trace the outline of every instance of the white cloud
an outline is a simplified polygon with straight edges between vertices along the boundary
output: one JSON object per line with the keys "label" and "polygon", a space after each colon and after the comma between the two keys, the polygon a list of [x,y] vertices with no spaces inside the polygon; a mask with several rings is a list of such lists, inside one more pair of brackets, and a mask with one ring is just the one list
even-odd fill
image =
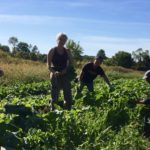
{"label": "white cloud", "polygon": [[117,43],[115,44],[124,43],[131,43],[142,42],[143,41],[147,43],[150,42],[150,39],[148,38],[149,39],[145,38],[126,38],[112,37],[108,36],[110,37],[106,36],[84,36],[83,38],[84,40],[88,40],[92,42],[97,42],[112,43]]}
{"label": "white cloud", "polygon": [[66,22],[77,22],[81,24],[82,23],[98,24],[109,25],[124,25],[122,26],[129,25],[134,25],[132,26],[140,25],[149,26],[150,24],[150,23],[144,22],[125,22],[113,21],[109,21],[92,19],[78,18],[74,17],[70,17],[54,16],[50,16],[42,15],[44,16],[30,15],[12,15],[0,14],[0,23],[11,23],[28,24],[37,24],[54,23],[54,21],[56,25],[56,23],[60,23],[64,24]]}
{"label": "white cloud", "polygon": [[[101,48],[105,50],[107,56],[111,56],[119,50],[123,50],[128,51],[130,52],[139,48],[148,49],[150,49],[150,38],[124,38],[122,34],[120,37],[108,36],[110,32],[104,33],[102,34],[107,36],[100,36],[90,35],[86,36],[84,35],[89,34],[88,32],[89,28],[86,29],[87,32],[82,31],[82,28],[79,28],[75,26],[72,29],[72,26],[68,26],[70,25],[74,25],[78,23],[81,25],[82,24],[92,24],[93,22],[94,27],[99,27],[102,23],[104,27],[106,25],[110,26],[113,25],[117,28],[118,26],[123,28],[127,26],[128,25],[131,30],[131,25],[133,29],[137,27],[138,25],[142,25],[137,29],[141,28],[142,30],[143,28],[148,30],[149,28],[150,23],[130,22],[129,23],[125,22],[118,22],[112,21],[114,22],[106,21],[102,21],[91,19],[78,18],[64,17],[47,16],[25,15],[2,15],[1,13],[0,18],[0,23],[4,23],[3,22],[11,25],[13,23],[18,24],[22,24],[29,25],[27,24],[43,25],[48,24],[48,28],[45,29],[48,31],[51,23],[53,26],[54,24],[55,28],[50,28],[51,31],[49,33],[53,32],[57,32],[58,27],[55,26],[61,24],[61,26],[65,24],[66,23],[67,25],[66,28],[62,28],[68,30],[66,31],[72,35],[69,36],[75,36],[71,39],[75,40],[80,41],[80,45],[84,48],[84,53],[88,55],[95,55],[100,48],[101,50]],[[37,42],[39,46],[42,45],[41,49],[45,49],[47,48],[42,48],[45,43],[46,38],[41,42],[40,43],[41,39]],[[32,36],[26,34],[26,38],[29,39],[28,35],[29,36],[33,39],[37,39],[33,33]],[[3,45],[7,42],[4,43],[4,38],[5,37],[0,37],[0,41]],[[19,31],[17,33],[17,37],[19,34],[21,39],[23,37],[21,36]],[[98,30],[93,28],[92,33],[93,35],[95,30],[97,31]],[[135,36],[135,35],[127,34],[125,35],[131,36]],[[8,37],[12,36],[5,33],[3,35],[8,35]],[[43,32],[45,34],[44,36],[45,38],[47,33]],[[101,35],[100,32],[97,33],[97,35]],[[3,31],[3,28],[1,27],[1,31]],[[78,35],[77,32],[81,32]],[[67,23],[72,23],[72,24],[68,24]],[[16,35],[16,34],[12,34],[12,35]],[[76,29],[74,32],[75,27]],[[71,28],[71,30],[68,29]],[[145,30],[142,31],[145,32]],[[86,26],[81,26],[84,27]],[[2,36],[2,32],[1,35]]]}
{"label": "white cloud", "polygon": [[81,40],[83,42],[79,43],[83,46],[84,50],[85,55],[87,52],[89,55],[96,54],[99,49],[104,49],[106,53],[106,55],[110,57],[116,53],[116,52],[120,50],[127,51],[131,53],[133,51],[137,50],[138,48],[149,49],[150,49],[149,42],[150,44],[150,38],[122,38],[116,37],[98,36],[83,36]]}
{"label": "white cloud", "polygon": [[0,20],[1,24],[3,22],[18,23],[33,24],[45,23],[46,22],[49,20],[49,21],[54,19],[53,17],[45,16],[35,16],[31,15],[33,16],[29,15],[0,15]]}
{"label": "white cloud", "polygon": [[69,6],[74,7],[86,7],[91,6],[91,4],[86,2],[81,2],[77,1],[79,2],[69,2],[65,3]]}

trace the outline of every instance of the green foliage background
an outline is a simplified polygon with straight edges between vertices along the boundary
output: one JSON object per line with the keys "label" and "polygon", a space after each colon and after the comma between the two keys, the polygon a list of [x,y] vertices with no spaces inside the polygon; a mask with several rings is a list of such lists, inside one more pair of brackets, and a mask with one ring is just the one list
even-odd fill
{"label": "green foliage background", "polygon": [[[133,102],[139,98],[145,98],[148,93],[149,93],[150,89],[146,82],[140,79],[115,79],[111,78],[114,88],[111,92],[102,79],[95,80],[95,92],[89,94],[85,87],[79,99],[73,99],[73,107],[71,111],[63,110],[60,105],[63,98],[62,93],[59,100],[56,105],[57,110],[53,112],[50,112],[47,106],[49,106],[50,94],[50,88],[49,81],[27,83],[18,83],[12,86],[0,86],[0,136],[0,145],[10,147],[16,149],[37,149],[35,150],[60,149],[70,150],[74,149],[78,150],[85,149],[104,150],[108,149],[121,150],[145,150],[149,149],[150,145],[149,139],[143,136],[143,119],[145,107],[133,105],[127,102]],[[77,85],[72,82],[72,91],[74,97]]]}

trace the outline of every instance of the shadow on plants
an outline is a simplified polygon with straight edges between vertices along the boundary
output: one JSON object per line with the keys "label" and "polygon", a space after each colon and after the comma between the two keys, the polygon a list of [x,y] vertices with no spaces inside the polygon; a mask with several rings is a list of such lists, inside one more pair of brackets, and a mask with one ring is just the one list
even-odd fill
{"label": "shadow on plants", "polygon": [[21,149],[22,147],[21,148],[22,142],[15,134],[10,132],[11,131],[3,131],[5,132],[0,131],[0,136],[1,134],[0,139],[0,146],[6,147],[6,146],[11,148],[9,149]]}
{"label": "shadow on plants", "polygon": [[124,110],[120,108],[116,108],[118,109],[112,110],[109,111],[107,116],[106,121],[109,126],[112,126],[112,129],[117,131],[121,129],[120,128],[126,124],[126,122],[127,124],[129,120],[129,116],[128,113]]}
{"label": "shadow on plants", "polygon": [[30,107],[27,107],[23,105],[16,105],[8,104],[4,106],[5,109],[5,113],[8,114],[17,114],[22,116],[31,115],[32,113],[32,112]]}
{"label": "shadow on plants", "polygon": [[24,106],[25,105],[14,105],[8,104],[10,105],[5,105],[5,113],[8,114],[16,114],[19,116],[14,117],[11,121],[10,123],[18,127],[18,128],[22,128],[23,130],[28,131],[28,129],[33,128],[42,128],[43,130],[46,129],[45,125],[45,121],[41,118],[37,116],[36,117],[36,113],[41,113],[42,110],[44,112],[46,107],[45,105],[41,106],[36,106],[32,108]]}
{"label": "shadow on plants", "polygon": [[103,102],[104,101],[99,100],[101,99],[96,99],[96,95],[95,92],[89,92],[91,93],[86,93],[86,95],[82,97],[83,99],[83,104],[85,105],[89,105],[97,107],[100,107]]}

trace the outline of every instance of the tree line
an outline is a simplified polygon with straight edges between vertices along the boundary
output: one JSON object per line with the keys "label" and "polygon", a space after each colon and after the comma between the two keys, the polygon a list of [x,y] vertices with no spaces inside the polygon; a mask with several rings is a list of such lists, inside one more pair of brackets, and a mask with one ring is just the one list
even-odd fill
{"label": "tree line", "polygon": [[[138,70],[144,71],[150,69],[150,55],[149,50],[144,50],[141,48],[139,48],[131,53],[124,51],[118,51],[115,55],[110,58],[107,57],[105,53],[105,50],[101,49],[98,50],[97,55],[98,56],[102,56],[104,59],[104,64],[114,66],[121,66],[127,68],[132,68]],[[25,42],[19,41],[18,38],[14,37],[10,37],[8,41],[9,44],[12,45],[12,50],[10,50],[9,46],[0,44],[0,49],[10,54],[11,56],[25,59],[29,59],[35,61],[47,62],[47,54],[41,54],[37,46],[36,45],[32,45]],[[75,60],[79,61],[86,60],[90,60],[94,58],[94,56],[83,55],[83,48],[81,47],[79,42],[76,42],[70,39],[69,39],[66,44],[66,47],[71,50],[71,52]]]}
{"label": "tree line", "polygon": [[121,66],[126,68],[130,68],[138,70],[145,71],[150,69],[150,55],[149,50],[144,50],[141,48],[140,48],[136,50],[131,53],[123,51],[118,51],[115,55],[110,58],[109,58],[105,55],[105,51],[102,49],[99,50],[97,54],[98,55],[102,56],[105,60],[104,62],[106,65]]}
{"label": "tree line", "polygon": [[0,43],[0,49],[4,51],[5,52],[9,53],[11,56],[25,59],[36,61],[46,62],[47,60],[47,55],[45,54],[41,54],[39,51],[38,47],[35,45],[28,44],[27,42],[23,42],[18,40],[18,38],[14,37],[10,37],[8,41],[9,44],[12,45],[12,49],[10,50],[9,46],[5,45],[1,45]]}

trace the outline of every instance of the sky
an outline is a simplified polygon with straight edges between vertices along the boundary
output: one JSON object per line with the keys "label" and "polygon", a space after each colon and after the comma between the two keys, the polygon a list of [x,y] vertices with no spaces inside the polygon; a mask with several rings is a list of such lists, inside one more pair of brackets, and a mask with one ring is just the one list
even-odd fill
{"label": "sky", "polygon": [[69,39],[71,39],[80,44],[83,49],[84,55],[91,55],[93,56],[97,54],[98,50],[103,49],[105,50],[106,56],[111,57],[119,51],[126,51],[131,53],[139,48],[143,48],[145,50],[150,50],[150,0],[41,0],[0,0],[0,43],[3,45],[8,45],[8,39],[13,36],[17,37],[19,41],[26,42],[33,45],[37,45],[41,53],[47,54],[50,48],[56,46],[56,34],[60,32],[66,33]]}

